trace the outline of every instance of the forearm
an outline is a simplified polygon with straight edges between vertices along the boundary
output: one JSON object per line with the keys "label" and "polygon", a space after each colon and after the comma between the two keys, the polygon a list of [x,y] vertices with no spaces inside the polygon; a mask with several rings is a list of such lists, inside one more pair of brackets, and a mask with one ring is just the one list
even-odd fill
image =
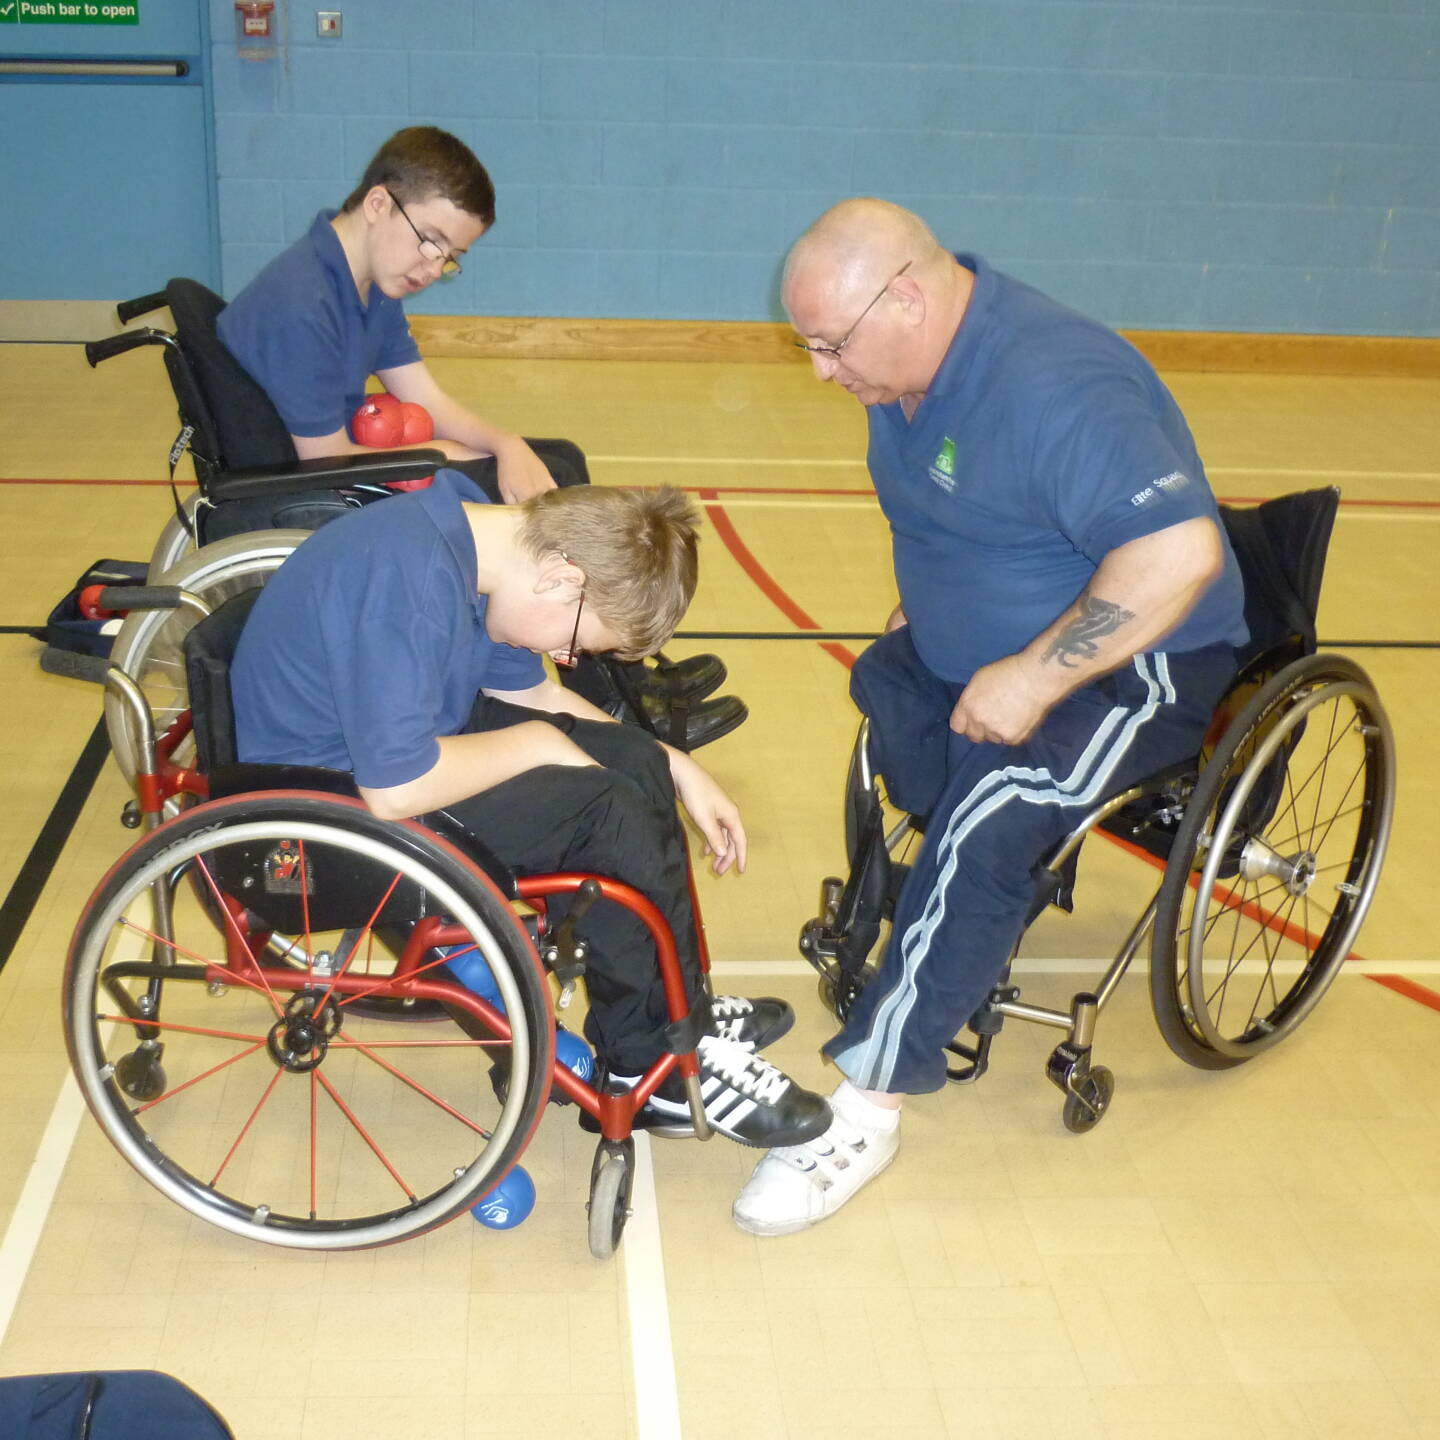
{"label": "forearm", "polygon": [[976,742],[1019,744],[1029,736],[1054,705],[1079,688],[1157,644],[1175,627],[1222,569],[1223,552],[1217,527],[1207,518],[1185,522],[1116,548],[1105,557],[1077,601],[1022,650],[980,668],[970,679],[951,712],[950,729]]}
{"label": "forearm", "polygon": [[1213,523],[1195,519],[1120,547],[1107,555],[1076,602],[1017,656],[1036,678],[1037,687],[1054,702],[1092,680],[1127,663],[1135,655],[1154,647],[1180,623],[1220,572],[1224,555]]}
{"label": "forearm", "polygon": [[492,731],[439,738],[440,757],[428,772],[402,785],[383,788],[359,787],[362,798],[374,813],[386,819],[406,818],[438,809],[491,788],[541,765],[587,765],[593,763],[562,731],[543,721],[531,721]]}

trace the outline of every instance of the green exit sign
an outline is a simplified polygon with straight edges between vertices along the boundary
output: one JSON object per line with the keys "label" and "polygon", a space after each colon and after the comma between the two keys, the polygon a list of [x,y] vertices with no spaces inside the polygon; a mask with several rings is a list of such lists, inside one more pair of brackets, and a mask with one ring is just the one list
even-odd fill
{"label": "green exit sign", "polygon": [[0,0],[0,23],[111,25],[138,25],[139,0]]}

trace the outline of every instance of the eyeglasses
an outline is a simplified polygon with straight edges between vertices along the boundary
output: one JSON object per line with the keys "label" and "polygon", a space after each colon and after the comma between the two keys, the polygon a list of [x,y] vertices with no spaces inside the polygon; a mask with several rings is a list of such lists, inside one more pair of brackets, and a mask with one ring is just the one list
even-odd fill
{"label": "eyeglasses", "polygon": [[408,215],[400,201],[387,188],[386,193],[417,237],[419,253],[426,260],[432,262],[437,260],[442,261],[439,279],[450,280],[461,273],[461,264],[455,257],[446,251],[435,241],[424,236]]}
{"label": "eyeglasses", "polygon": [[837,359],[848,344],[862,321],[888,291],[891,284],[909,269],[913,261],[907,261],[905,265],[890,278],[864,309],[842,339],[833,346],[821,344],[810,344],[802,340],[793,342],[797,347],[811,354],[827,355]]}
{"label": "eyeglasses", "polygon": [[560,668],[569,670],[577,667],[582,654],[578,646],[578,631],[585,598],[585,592],[582,586],[577,606],[576,617],[570,641],[562,655],[552,655],[553,662]]}

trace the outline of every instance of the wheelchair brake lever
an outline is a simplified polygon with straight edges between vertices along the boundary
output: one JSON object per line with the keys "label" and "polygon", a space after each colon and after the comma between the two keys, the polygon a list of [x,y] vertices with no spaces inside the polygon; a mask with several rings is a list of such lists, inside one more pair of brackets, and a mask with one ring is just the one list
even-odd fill
{"label": "wheelchair brake lever", "polygon": [[562,984],[555,1008],[562,1010],[567,1009],[573,998],[576,980],[584,973],[589,944],[575,935],[575,928],[602,893],[600,885],[592,878],[587,878],[577,888],[574,902],[564,920],[551,932],[541,953],[541,959]]}

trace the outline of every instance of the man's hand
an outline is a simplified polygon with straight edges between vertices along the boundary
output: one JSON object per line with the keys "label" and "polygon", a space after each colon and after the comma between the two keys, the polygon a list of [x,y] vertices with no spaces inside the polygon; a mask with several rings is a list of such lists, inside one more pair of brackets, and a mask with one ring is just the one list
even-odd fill
{"label": "man's hand", "polygon": [[711,867],[715,875],[721,875],[733,865],[738,874],[746,869],[748,843],[738,808],[709,773],[688,755],[666,745],[672,776],[679,799],[704,838],[706,853],[713,856]]}
{"label": "man's hand", "polygon": [[976,671],[953,708],[949,723],[950,729],[974,741],[1012,745],[1021,743],[1031,735],[1058,698],[1042,685],[1035,662],[1022,654],[1003,658]]}
{"label": "man's hand", "polygon": [[556,488],[554,479],[533,449],[521,437],[513,437],[496,449],[499,491],[506,504],[518,504],[550,489]]}

